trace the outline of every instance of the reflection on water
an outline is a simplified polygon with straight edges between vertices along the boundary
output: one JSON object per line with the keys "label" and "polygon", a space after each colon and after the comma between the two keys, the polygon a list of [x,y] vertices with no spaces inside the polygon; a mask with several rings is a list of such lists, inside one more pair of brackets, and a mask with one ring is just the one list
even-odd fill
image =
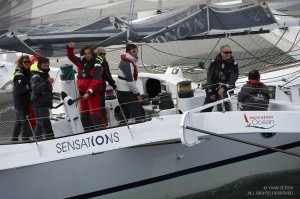
{"label": "reflection on water", "polygon": [[292,199],[300,199],[300,169],[295,171],[282,172],[265,174],[249,177],[241,179],[230,184],[217,189],[180,198],[181,199],[245,199]]}

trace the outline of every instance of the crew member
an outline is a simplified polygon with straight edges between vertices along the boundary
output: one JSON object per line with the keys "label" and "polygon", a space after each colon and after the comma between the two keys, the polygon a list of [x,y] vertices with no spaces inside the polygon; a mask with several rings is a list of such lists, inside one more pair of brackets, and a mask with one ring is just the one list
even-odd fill
{"label": "crew member", "polygon": [[31,99],[30,101],[31,94],[31,90],[30,79],[31,75],[30,68],[30,63],[29,56],[27,55],[22,55],[17,59],[16,63],[17,67],[13,75],[13,76],[12,80],[14,85],[13,90],[13,95],[14,105],[16,112],[16,120],[14,128],[12,137],[12,141],[18,141],[18,137],[21,132],[22,136],[22,140],[24,141],[28,141],[31,134],[31,130],[29,124],[29,107],[31,104]]}
{"label": "crew member", "polygon": [[[106,52],[104,48],[103,47],[99,47],[94,51],[97,56],[96,59],[102,66],[103,68],[102,80],[103,78],[103,92],[100,93],[101,101],[101,107],[106,107],[105,104],[105,96],[106,86],[106,82],[108,82],[110,86],[112,86],[113,89],[116,90],[116,84],[114,79],[113,79],[110,71],[108,62],[106,58]],[[106,108],[102,108],[101,110],[101,114],[104,116],[105,116],[106,121],[106,125],[107,125]]]}
{"label": "crew member", "polygon": [[44,133],[47,139],[54,138],[54,134],[52,128],[50,120],[50,109],[52,106],[53,94],[52,89],[53,91],[52,85],[55,80],[48,75],[50,70],[49,66],[50,62],[49,59],[43,57],[40,58],[35,68],[31,68],[32,75],[31,80],[32,96],[33,106],[37,120],[37,124],[34,132],[37,139],[40,140],[42,139],[42,134]]}
{"label": "crew member", "polygon": [[[231,89],[235,87],[235,82],[237,81],[239,72],[238,65],[233,56],[232,55],[232,51],[230,46],[227,44],[220,47],[220,53],[216,57],[211,63],[208,69],[207,76],[207,80],[206,97],[204,103],[205,104],[211,103],[228,97],[227,94],[227,90]],[[213,106],[202,111],[203,112],[212,112]],[[222,104],[217,105],[218,111],[222,111]],[[225,102],[225,109],[229,111],[229,104]]]}
{"label": "crew member", "polygon": [[257,70],[253,70],[249,72],[248,79],[247,83],[242,87],[240,92],[238,94],[238,101],[242,103],[242,110],[246,111],[250,111],[259,110],[259,111],[268,109],[269,99],[270,99],[268,87],[261,82],[260,81],[260,75],[258,71]]}
{"label": "crew member", "polygon": [[120,115],[122,119],[125,114],[126,119],[135,118],[135,122],[142,122],[145,117],[145,112],[141,104],[142,98],[138,89],[136,83],[138,76],[138,70],[136,64],[138,60],[138,47],[134,44],[127,44],[126,49],[126,54],[121,55],[121,60],[119,64],[118,73],[118,77],[116,82],[117,86],[117,93],[118,101],[121,107],[121,113]]}
{"label": "crew member", "polygon": [[101,108],[106,108],[101,106],[103,103],[100,95],[103,90],[103,83],[102,78],[103,68],[99,62],[95,58],[92,48],[88,46],[83,47],[80,51],[80,56],[83,56],[83,58],[77,57],[74,53],[75,43],[72,42],[67,45],[67,55],[70,61],[74,63],[77,67],[78,71],[77,87],[82,97],[79,101],[79,105],[80,109],[81,119],[83,126],[86,130],[101,129],[106,128],[106,121],[105,117],[101,113]]}

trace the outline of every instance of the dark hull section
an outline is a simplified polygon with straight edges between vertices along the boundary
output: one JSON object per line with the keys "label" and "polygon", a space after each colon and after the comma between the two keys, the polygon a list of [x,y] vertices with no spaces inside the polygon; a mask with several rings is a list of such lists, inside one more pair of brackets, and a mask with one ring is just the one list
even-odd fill
{"label": "dark hull section", "polygon": [[[175,143],[136,147],[110,151],[92,155],[88,155],[30,166],[0,171],[0,178],[1,196],[6,199],[11,198],[88,198],[94,197],[113,198],[151,198],[178,197],[219,187],[242,177],[263,173],[295,169],[299,169],[300,159],[292,156],[238,143],[217,138],[208,137],[206,141],[193,147],[186,147],[179,143]],[[268,140],[264,138],[259,134],[246,134],[242,135],[235,135],[235,137],[300,153],[300,139],[298,134],[279,134]]]}

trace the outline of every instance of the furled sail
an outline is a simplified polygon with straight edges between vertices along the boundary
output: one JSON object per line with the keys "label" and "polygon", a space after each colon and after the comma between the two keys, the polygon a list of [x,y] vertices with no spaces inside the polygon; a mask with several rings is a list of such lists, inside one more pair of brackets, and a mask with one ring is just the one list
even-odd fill
{"label": "furled sail", "polygon": [[[128,6],[132,6],[129,0],[116,1],[112,0],[94,0],[87,2],[82,2],[77,4],[70,0],[60,1],[45,0],[43,1],[31,0],[27,1],[19,0],[10,0],[8,1],[0,0],[3,6],[0,10],[0,17],[1,21],[0,28],[0,48],[5,49],[32,54],[39,49],[46,57],[56,56],[65,56],[65,51],[66,43],[71,42],[75,42],[78,49],[85,45],[98,46],[107,46],[121,44],[129,41],[134,42],[153,42],[157,43],[189,39],[202,36],[266,30],[272,30],[279,27],[271,12],[266,5],[248,2],[229,6],[215,6],[203,4],[199,5],[199,2],[205,3],[207,1],[191,0],[192,4],[177,0],[169,0],[163,1],[165,7],[161,10],[158,9],[152,16],[132,21],[129,21],[125,13],[129,10]],[[137,0],[134,5],[134,11],[154,9],[153,5],[153,1],[145,0]],[[57,10],[46,10],[47,6],[51,8],[57,7]],[[117,16],[111,16],[113,12],[119,12]],[[82,9],[79,5],[84,6],[89,9]],[[133,18],[138,18],[135,13]],[[94,14],[100,11],[97,15]]]}
{"label": "furled sail", "polygon": [[216,31],[220,33],[227,33],[234,32],[234,30],[239,29],[241,31],[248,29],[256,30],[260,29],[264,26],[273,26],[273,28],[277,27],[276,21],[272,14],[270,10],[266,8],[259,4],[250,4],[232,8],[220,8],[209,6],[207,6],[196,13],[192,15],[187,17],[179,22],[167,27],[162,30],[147,36],[143,39],[147,42],[153,42],[158,43],[178,40],[187,38],[203,34],[209,34],[211,30]]}

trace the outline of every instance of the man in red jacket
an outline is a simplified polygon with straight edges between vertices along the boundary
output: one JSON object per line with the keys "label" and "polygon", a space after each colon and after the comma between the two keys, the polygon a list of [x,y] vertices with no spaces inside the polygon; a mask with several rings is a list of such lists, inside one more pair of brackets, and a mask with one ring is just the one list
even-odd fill
{"label": "man in red jacket", "polygon": [[105,128],[106,124],[105,119],[103,115],[101,115],[101,100],[100,94],[103,89],[103,82],[102,78],[103,68],[99,62],[95,59],[92,48],[87,46],[82,48],[80,51],[80,55],[84,58],[76,57],[74,53],[75,43],[72,42],[67,45],[67,55],[70,61],[74,63],[77,66],[78,72],[77,86],[81,96],[83,97],[79,101],[79,105],[80,109],[81,119],[83,126],[86,130]]}

